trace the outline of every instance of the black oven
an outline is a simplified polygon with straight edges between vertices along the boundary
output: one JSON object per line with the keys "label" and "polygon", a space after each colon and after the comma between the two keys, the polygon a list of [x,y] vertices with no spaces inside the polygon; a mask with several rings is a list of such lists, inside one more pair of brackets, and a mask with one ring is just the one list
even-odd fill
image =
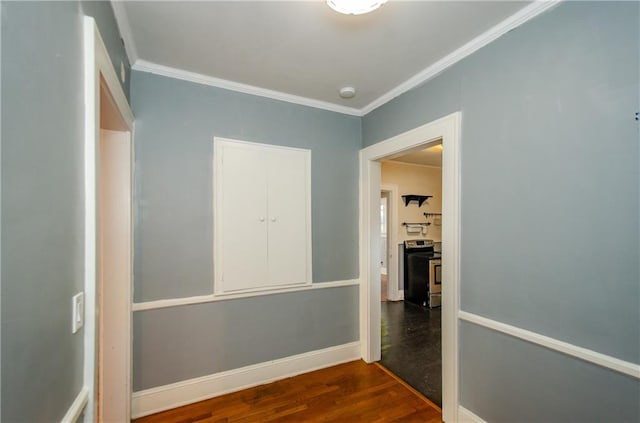
{"label": "black oven", "polygon": [[[440,269],[440,254],[434,252],[433,240],[409,240],[404,243],[404,300],[426,307],[434,307],[440,305]],[[432,270],[432,260],[435,264],[437,259],[437,271]],[[437,289],[431,288],[437,281]]]}

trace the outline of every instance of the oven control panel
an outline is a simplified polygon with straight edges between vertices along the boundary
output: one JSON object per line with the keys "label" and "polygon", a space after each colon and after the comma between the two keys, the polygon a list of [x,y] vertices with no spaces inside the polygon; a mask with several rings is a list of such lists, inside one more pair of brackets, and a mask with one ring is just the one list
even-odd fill
{"label": "oven control panel", "polygon": [[418,239],[414,240],[406,240],[405,243],[405,249],[412,249],[429,248],[433,248],[434,244],[434,241],[429,239]]}

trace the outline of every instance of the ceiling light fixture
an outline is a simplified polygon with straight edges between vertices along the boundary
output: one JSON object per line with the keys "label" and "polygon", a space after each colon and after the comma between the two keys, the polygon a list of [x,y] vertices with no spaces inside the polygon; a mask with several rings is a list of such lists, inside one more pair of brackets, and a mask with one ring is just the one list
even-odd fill
{"label": "ceiling light fixture", "polygon": [[339,13],[350,15],[358,15],[368,13],[374,11],[384,4],[388,0],[327,0],[327,5]]}

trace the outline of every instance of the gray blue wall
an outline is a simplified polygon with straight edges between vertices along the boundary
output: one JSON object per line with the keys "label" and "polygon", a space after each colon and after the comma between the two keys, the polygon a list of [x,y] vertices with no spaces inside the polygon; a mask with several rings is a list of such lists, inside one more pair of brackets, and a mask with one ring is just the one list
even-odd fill
{"label": "gray blue wall", "polygon": [[128,99],[129,97],[130,87],[131,67],[126,53],[125,48],[115,17],[110,1],[100,0],[84,0],[80,2],[81,14],[87,15],[93,17],[100,31],[101,36],[117,75],[120,79],[121,62],[125,70],[125,82],[119,81]]}
{"label": "gray blue wall", "polygon": [[[364,147],[458,110],[462,111],[462,136],[461,309],[635,363],[640,363],[639,130],[633,114],[639,110],[640,3],[575,2],[563,4],[498,39],[430,81],[368,114],[363,120],[363,143]],[[484,329],[465,323],[461,333],[461,403],[489,422],[639,421],[640,382]]]}
{"label": "gray blue wall", "polygon": [[358,286],[340,288],[326,288],[311,292],[297,292],[146,311],[134,313],[134,391],[140,390],[198,377],[351,342],[358,340]]}
{"label": "gray blue wall", "polygon": [[[213,136],[312,149],[312,199],[313,283],[353,279],[358,277],[358,152],[361,145],[360,118],[353,117],[140,72],[133,72],[131,98],[136,121],[135,159],[135,302],[211,294],[213,289],[212,212],[212,158]],[[357,340],[358,336],[358,295],[355,287],[260,297],[134,313],[134,390],[142,389]],[[200,342],[175,343],[189,327],[192,338],[205,338]],[[251,251],[248,247],[246,259],[251,261]]]}
{"label": "gray blue wall", "polygon": [[1,339],[2,349],[2,412],[0,418],[3,422],[39,422],[60,421],[82,387],[83,331],[71,335],[71,296],[83,290],[83,89],[82,17],[86,12],[95,16],[113,58],[124,58],[124,50],[119,43],[113,13],[108,2],[85,4],[70,2],[3,2],[1,6],[2,150],[1,176],[2,180],[2,259]]}
{"label": "gray blue wall", "polygon": [[[211,244],[211,150],[213,136],[308,148],[313,152],[313,283],[357,277],[357,153],[361,145],[367,146],[457,110],[463,111],[461,291],[462,309],[636,363],[640,362],[640,263],[638,123],[632,119],[639,106],[639,3],[566,3],[506,35],[438,76],[360,119],[136,72],[131,89],[136,125],[135,301],[210,294],[213,271]],[[82,14],[94,14],[116,67],[125,59],[109,3],[17,3],[1,2],[2,19],[2,301],[2,421],[59,421],[82,386],[82,333],[70,334],[70,297],[82,289],[83,224],[82,141]],[[355,286],[251,298],[134,313],[134,390],[138,390],[358,340],[358,292]],[[461,327],[461,403],[490,422],[537,421],[640,421],[638,381],[465,322]]]}

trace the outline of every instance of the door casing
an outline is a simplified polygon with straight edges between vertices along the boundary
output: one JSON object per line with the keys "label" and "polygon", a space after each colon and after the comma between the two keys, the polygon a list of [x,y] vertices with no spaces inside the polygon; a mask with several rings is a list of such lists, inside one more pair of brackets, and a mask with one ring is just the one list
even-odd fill
{"label": "door casing", "polygon": [[363,359],[367,362],[379,361],[381,356],[380,321],[381,317],[380,296],[380,239],[379,200],[381,187],[380,160],[394,158],[415,151],[421,150],[442,140],[443,149],[442,182],[443,189],[442,210],[442,276],[443,280],[442,297],[442,362],[443,420],[449,423],[458,421],[459,392],[458,381],[458,326],[459,292],[460,226],[460,156],[461,112],[456,112],[363,149],[360,153],[360,336]]}
{"label": "door casing", "polygon": [[[108,100],[110,106],[123,124],[122,133],[128,133],[130,149],[129,153],[130,165],[133,161],[134,117],[97,27],[93,18],[85,15],[83,23],[84,53],[84,102],[85,106],[84,121],[84,193],[85,197],[84,224],[85,235],[84,242],[84,285],[85,303],[83,384],[88,393],[88,401],[84,411],[85,421],[90,422],[99,421],[98,406],[98,355],[100,326],[98,318],[99,312],[99,291],[98,262],[100,257],[99,236],[99,198],[101,102]],[[119,383],[126,392],[123,415],[130,416],[132,378],[131,365],[132,332],[131,325],[132,274],[129,270],[128,278],[124,283],[128,286],[121,287],[126,297],[118,330],[123,336],[118,340],[125,354],[122,374],[118,374]],[[104,98],[101,89],[109,93],[109,99]],[[129,254],[129,269],[132,269],[131,263],[134,258]],[[132,239],[129,239],[129,251],[133,251]]]}

